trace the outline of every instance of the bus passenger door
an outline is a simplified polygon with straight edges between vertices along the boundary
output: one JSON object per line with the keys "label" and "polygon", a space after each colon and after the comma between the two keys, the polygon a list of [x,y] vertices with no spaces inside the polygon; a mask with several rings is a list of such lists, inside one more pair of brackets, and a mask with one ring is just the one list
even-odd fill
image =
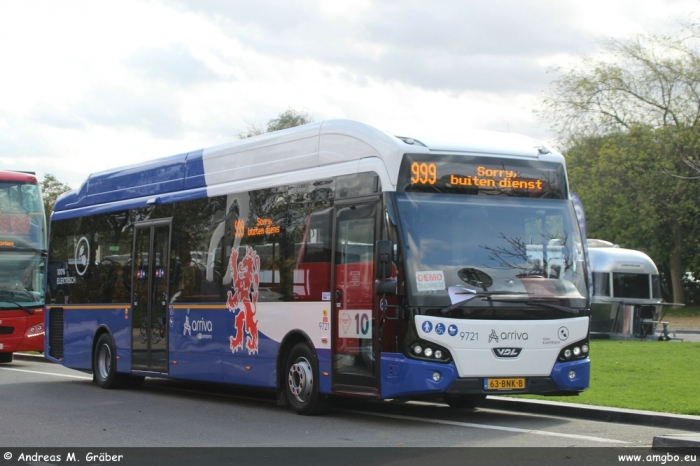
{"label": "bus passenger door", "polygon": [[166,373],[168,369],[167,359],[168,347],[167,329],[168,289],[170,249],[170,219],[144,223],[135,225],[134,245],[132,259],[132,369]]}
{"label": "bus passenger door", "polygon": [[332,390],[336,393],[352,393],[372,396],[379,395],[377,357],[378,352],[377,335],[378,312],[375,305],[374,286],[374,246],[377,234],[378,210],[376,202],[366,203],[336,204],[335,226],[334,231],[333,271],[334,283],[332,296],[333,318],[332,343],[333,385]]}

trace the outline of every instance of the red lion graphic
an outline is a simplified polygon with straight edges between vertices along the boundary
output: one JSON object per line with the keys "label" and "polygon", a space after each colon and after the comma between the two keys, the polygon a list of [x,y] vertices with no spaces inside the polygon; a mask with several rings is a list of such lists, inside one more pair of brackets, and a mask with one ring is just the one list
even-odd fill
{"label": "red lion graphic", "polygon": [[235,293],[228,292],[227,308],[235,314],[235,335],[229,337],[231,351],[235,352],[243,348],[244,334],[246,338],[246,347],[249,354],[258,353],[258,322],[256,318],[256,307],[258,296],[260,263],[260,259],[255,250],[246,245],[246,254],[238,264],[238,249],[234,247],[231,253],[230,262],[232,273],[232,287]]}

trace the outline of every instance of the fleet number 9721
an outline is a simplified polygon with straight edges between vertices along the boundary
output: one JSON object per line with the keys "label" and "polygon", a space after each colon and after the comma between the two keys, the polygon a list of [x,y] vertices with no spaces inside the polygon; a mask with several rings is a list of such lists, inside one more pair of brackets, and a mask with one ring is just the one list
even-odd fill
{"label": "fleet number 9721", "polygon": [[479,336],[478,332],[472,332],[466,331],[464,332],[460,332],[460,335],[459,333],[461,339],[467,341],[478,341],[478,336]]}

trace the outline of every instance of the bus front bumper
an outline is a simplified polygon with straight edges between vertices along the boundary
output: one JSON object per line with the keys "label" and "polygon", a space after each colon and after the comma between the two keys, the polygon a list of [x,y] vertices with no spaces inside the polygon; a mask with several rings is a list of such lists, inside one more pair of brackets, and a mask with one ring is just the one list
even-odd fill
{"label": "bus front bumper", "polygon": [[[498,377],[470,377],[456,378],[445,393],[451,395],[495,395],[520,394],[561,395],[559,396],[575,395],[587,389],[590,382],[590,359],[581,360],[563,363],[556,363],[550,375],[545,377],[508,377],[504,378]],[[491,389],[489,381],[514,380],[523,380],[525,388],[521,389]]]}
{"label": "bus front bumper", "polygon": [[590,362],[588,358],[576,361],[555,364],[549,376],[524,376],[492,377],[500,379],[523,379],[525,389],[497,390],[488,389],[489,377],[459,377],[455,363],[441,364],[409,359],[398,353],[383,353],[381,359],[382,371],[381,393],[383,398],[407,397],[425,395],[494,395],[517,394],[566,395],[575,395],[587,389],[590,381]]}

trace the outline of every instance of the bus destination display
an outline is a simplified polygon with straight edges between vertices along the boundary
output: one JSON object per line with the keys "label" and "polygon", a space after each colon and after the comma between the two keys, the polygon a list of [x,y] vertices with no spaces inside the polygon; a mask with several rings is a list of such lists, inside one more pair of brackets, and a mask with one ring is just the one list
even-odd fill
{"label": "bus destination display", "polygon": [[565,184],[563,168],[559,163],[522,160],[507,161],[483,157],[449,156],[435,156],[425,161],[426,156],[406,154],[403,160],[399,176],[399,189],[406,191],[438,192],[472,194],[503,195],[501,196],[564,198],[566,194],[562,188]]}

